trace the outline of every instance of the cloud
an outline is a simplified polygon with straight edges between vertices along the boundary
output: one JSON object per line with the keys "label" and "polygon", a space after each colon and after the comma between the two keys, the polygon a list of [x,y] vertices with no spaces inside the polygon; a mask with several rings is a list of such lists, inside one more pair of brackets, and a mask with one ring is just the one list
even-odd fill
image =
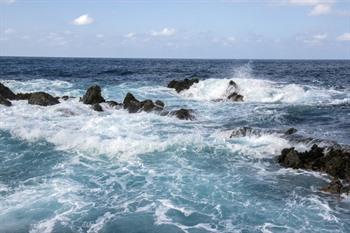
{"label": "cloud", "polygon": [[15,32],[15,30],[11,28],[8,28],[4,30],[4,34],[7,35],[14,34]]}
{"label": "cloud", "polygon": [[129,32],[131,33],[127,33],[127,34],[123,36],[130,39],[131,39],[135,38],[136,34],[132,32]]}
{"label": "cloud", "polygon": [[80,26],[81,25],[86,25],[90,24],[94,22],[94,19],[87,14],[84,14],[73,20],[73,24],[76,25]]}
{"label": "cloud", "polygon": [[350,41],[350,32],[346,33],[345,33],[337,37],[337,40],[340,41]]}
{"label": "cloud", "polygon": [[329,14],[331,11],[331,5],[329,4],[318,4],[314,6],[314,7],[309,14],[311,16],[315,16]]}
{"label": "cloud", "polygon": [[97,34],[96,37],[97,38],[101,39],[105,37],[104,36],[103,34]]}
{"label": "cloud", "polygon": [[9,4],[11,4],[15,2],[15,0],[0,0],[0,3]]}
{"label": "cloud", "polygon": [[318,0],[290,0],[287,2],[294,5],[307,6],[312,6],[317,4],[321,2]]}
{"label": "cloud", "polygon": [[317,34],[310,36],[309,36],[301,40],[305,43],[315,45],[319,45],[328,38],[328,35],[325,33],[319,33],[321,34]]}
{"label": "cloud", "polygon": [[153,36],[161,36],[165,37],[174,36],[176,34],[176,30],[173,28],[165,28],[160,31],[152,31],[151,34]]}

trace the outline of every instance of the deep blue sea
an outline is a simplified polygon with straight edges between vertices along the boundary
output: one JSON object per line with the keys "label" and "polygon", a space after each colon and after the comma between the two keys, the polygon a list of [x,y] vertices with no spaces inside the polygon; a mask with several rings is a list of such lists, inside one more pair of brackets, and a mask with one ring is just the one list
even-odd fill
{"label": "deep blue sea", "polygon": [[[128,91],[140,99],[159,99],[165,102],[167,110],[186,108],[194,109],[195,121],[182,121],[174,117],[142,112],[130,115],[126,110],[115,110],[102,103],[105,112],[95,112],[75,98],[47,107],[28,105],[26,101],[12,101],[13,107],[0,106],[0,233],[36,232],[40,233],[51,232],[61,233],[80,232],[121,233],[230,232],[302,232],[350,232],[350,196],[334,196],[318,191],[331,180],[328,176],[320,173],[282,168],[275,160],[283,148],[294,146],[305,150],[311,145],[291,142],[275,134],[252,135],[234,138],[229,137],[233,129],[244,126],[266,129],[281,130],[294,126],[302,136],[333,140],[345,144],[350,144],[350,61],[270,60],[195,60],[139,59],[35,58],[0,57],[0,82],[17,92],[45,91],[55,96],[82,96],[90,85],[97,84],[102,87],[102,94],[106,99],[121,102]],[[235,80],[245,102],[218,102],[212,101],[223,96],[230,80]],[[203,81],[180,93],[166,87],[169,80],[197,77]]]}

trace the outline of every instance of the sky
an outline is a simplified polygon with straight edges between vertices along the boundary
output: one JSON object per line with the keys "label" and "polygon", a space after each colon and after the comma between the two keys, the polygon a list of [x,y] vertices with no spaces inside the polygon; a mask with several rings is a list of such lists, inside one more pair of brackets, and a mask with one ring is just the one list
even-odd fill
{"label": "sky", "polygon": [[24,0],[0,0],[0,56],[42,56],[65,57],[104,57],[127,58],[175,58],[244,59],[350,59],[350,0],[172,0]]}

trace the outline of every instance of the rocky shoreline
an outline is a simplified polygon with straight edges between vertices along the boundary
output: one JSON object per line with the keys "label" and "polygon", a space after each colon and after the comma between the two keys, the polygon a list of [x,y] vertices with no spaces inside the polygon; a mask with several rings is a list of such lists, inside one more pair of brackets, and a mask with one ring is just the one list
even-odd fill
{"label": "rocky shoreline", "polygon": [[[320,189],[322,191],[333,194],[350,194],[350,146],[346,146],[340,145],[333,141],[329,141],[310,138],[297,134],[297,130],[293,128],[285,130],[265,130],[248,127],[242,127],[232,131],[230,138],[237,137],[242,137],[254,135],[259,137],[263,134],[277,134],[281,137],[295,143],[313,144],[310,150],[302,152],[298,151],[293,147],[283,149],[280,155],[276,157],[276,161],[282,166],[288,168],[310,170],[325,173],[332,177],[332,181],[327,186]],[[102,95],[101,86],[94,85],[89,87],[85,93],[80,99],[83,104],[90,105],[92,110],[99,112],[104,111],[100,103],[104,103],[117,110],[123,109],[132,114],[140,112],[153,112],[162,116],[166,116],[175,117],[181,120],[195,120],[196,118],[193,110],[182,108],[175,110],[168,111],[164,102],[160,100],[153,100],[149,99],[141,100],[137,99],[132,93],[127,93],[122,102],[117,102],[113,100],[106,100]],[[30,105],[49,106],[59,104],[61,100],[65,101],[72,97],[67,96],[55,97],[45,92],[21,93],[16,94],[10,89],[0,82],[0,104],[10,108],[12,101],[27,100]],[[239,92],[238,86],[234,81],[230,81],[227,88],[226,99],[219,99],[215,101],[243,101],[244,97]],[[192,86],[200,82],[198,79],[185,79],[180,81],[172,80],[167,87],[174,89],[178,93],[188,89]]]}

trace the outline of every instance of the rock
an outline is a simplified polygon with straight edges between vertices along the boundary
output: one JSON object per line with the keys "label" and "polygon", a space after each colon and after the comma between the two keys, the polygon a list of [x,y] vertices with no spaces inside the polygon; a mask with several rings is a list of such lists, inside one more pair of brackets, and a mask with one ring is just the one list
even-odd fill
{"label": "rock", "polygon": [[169,83],[167,87],[170,88],[174,88],[178,93],[186,89],[189,89],[194,83],[198,83],[199,81],[200,80],[196,78],[192,79],[187,79],[187,78],[182,81],[173,80]]}
{"label": "rock", "polygon": [[327,192],[333,194],[341,194],[343,190],[343,186],[341,181],[338,179],[336,178],[334,179],[326,186],[322,188],[321,187],[321,191]]}
{"label": "rock", "polygon": [[105,100],[102,96],[101,93],[101,89],[98,85],[94,85],[90,87],[89,87],[82,99],[82,100],[84,104],[88,104],[92,105],[93,104],[105,102]]}
{"label": "rock", "polygon": [[16,96],[16,100],[29,100],[29,99],[31,95],[31,93],[18,93]]}
{"label": "rock", "polygon": [[230,138],[237,137],[253,136],[256,136],[260,137],[262,133],[263,133],[261,129],[254,128],[245,126],[244,127],[240,127],[233,130],[230,136]]}
{"label": "rock", "polygon": [[122,104],[115,101],[106,101],[106,102],[110,107],[115,108],[119,108],[123,105]]}
{"label": "rock", "polygon": [[1,83],[0,84],[0,94],[3,98],[11,100],[15,100],[16,99],[16,95],[7,87]]}
{"label": "rock", "polygon": [[302,162],[297,151],[293,148],[287,148],[282,150],[281,154],[278,158],[278,162],[283,165],[283,166],[292,168],[297,169],[302,167]]}
{"label": "rock", "polygon": [[286,135],[290,135],[296,133],[297,131],[297,129],[293,128],[288,128],[290,129],[286,130],[284,134]]}
{"label": "rock", "polygon": [[141,102],[142,106],[142,110],[146,112],[150,112],[156,107],[152,100],[151,100],[147,99],[149,100],[145,100]]}
{"label": "rock", "polygon": [[155,105],[159,108],[163,109],[165,106],[164,102],[159,100],[156,100],[155,103]]}
{"label": "rock", "polygon": [[92,105],[92,109],[95,111],[102,112],[103,110],[102,106],[99,104],[97,103]]}
{"label": "rock", "polygon": [[62,96],[61,98],[66,101],[67,100],[69,99],[69,96]]}
{"label": "rock", "polygon": [[337,149],[331,149],[326,155],[323,159],[324,165],[323,170],[327,173],[335,177],[342,179],[349,179],[350,177],[350,153],[342,151],[343,150]]}
{"label": "rock", "polygon": [[30,98],[28,100],[28,104],[44,106],[54,105],[59,103],[59,101],[54,97],[49,94],[48,94],[44,92],[36,92],[30,94]]}
{"label": "rock", "polygon": [[8,100],[5,98],[0,94],[0,105],[3,105],[8,107],[12,105],[12,103]]}
{"label": "rock", "polygon": [[244,97],[241,95],[235,92],[234,92],[228,96],[227,99],[238,102],[242,102]]}
{"label": "rock", "polygon": [[192,114],[192,110],[184,109],[180,109],[175,111],[170,112],[170,115],[175,116],[179,119],[182,120],[194,120],[195,118],[196,117]]}
{"label": "rock", "polygon": [[142,106],[141,102],[134,97],[131,93],[127,93],[127,94],[124,99],[123,104],[124,109],[127,109],[129,113],[135,113],[141,110]]}

